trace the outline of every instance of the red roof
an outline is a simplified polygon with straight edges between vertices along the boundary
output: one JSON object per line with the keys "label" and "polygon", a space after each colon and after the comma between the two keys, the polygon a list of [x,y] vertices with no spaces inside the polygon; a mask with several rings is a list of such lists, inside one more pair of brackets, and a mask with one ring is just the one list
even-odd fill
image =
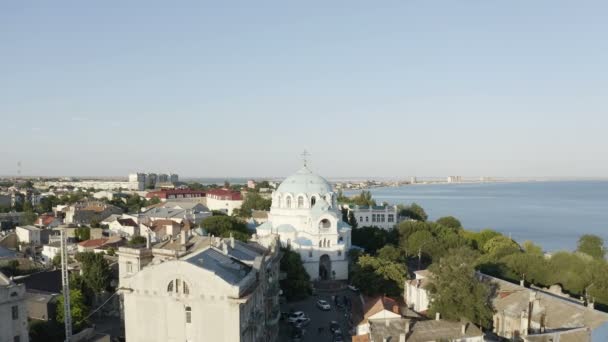
{"label": "red roof", "polygon": [[205,192],[200,190],[182,189],[164,189],[159,191],[154,191],[147,193],[146,198],[152,198],[157,197],[162,199],[166,199],[170,196],[185,195],[195,195],[194,197],[205,197]]}
{"label": "red roof", "polygon": [[240,192],[227,189],[212,189],[208,191],[207,192],[207,197],[216,198],[214,199],[223,200],[242,200],[242,196]]}
{"label": "red roof", "polygon": [[56,218],[54,215],[50,214],[42,214],[38,219],[37,224],[40,225],[45,226],[45,227],[50,225]]}
{"label": "red roof", "polygon": [[97,247],[104,245],[107,241],[109,239],[101,238],[99,239],[95,239],[83,241],[78,244],[78,245],[86,248]]}
{"label": "red roof", "polygon": [[388,297],[382,296],[372,298],[365,298],[365,305],[363,310],[364,312],[364,320],[368,320],[367,319],[375,314],[384,310],[390,311],[399,314],[399,307],[398,302],[394,299]]}

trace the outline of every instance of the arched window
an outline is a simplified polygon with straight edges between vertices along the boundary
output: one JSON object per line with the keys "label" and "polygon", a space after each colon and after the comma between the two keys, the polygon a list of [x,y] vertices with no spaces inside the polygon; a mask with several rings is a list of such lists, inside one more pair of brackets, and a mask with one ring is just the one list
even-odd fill
{"label": "arched window", "polygon": [[300,195],[297,199],[297,207],[299,208],[303,208],[304,204],[304,198],[301,196]]}
{"label": "arched window", "polygon": [[173,293],[174,287],[174,281],[172,281],[168,284],[167,288],[167,292],[171,293],[172,291]]}
{"label": "arched window", "polygon": [[326,229],[330,228],[331,226],[331,222],[327,219],[322,219],[319,223],[319,228]]}
{"label": "arched window", "polygon": [[319,241],[319,247],[324,247],[322,246],[322,242],[320,239]]}
{"label": "arched window", "polygon": [[188,284],[184,281],[178,278],[179,279],[171,280],[167,286],[167,292],[170,293],[182,293],[188,295],[189,293],[189,288]]}
{"label": "arched window", "polygon": [[312,196],[311,199],[311,207],[313,207],[315,205],[316,201],[316,197],[314,196]]}
{"label": "arched window", "polygon": [[338,242],[338,243],[342,243],[343,241],[343,237],[339,237]]}
{"label": "arched window", "polygon": [[291,197],[287,196],[289,197],[286,197],[286,206],[287,208],[291,208]]}
{"label": "arched window", "polygon": [[328,241],[327,239],[327,247],[330,247],[330,243],[331,244],[329,239]]}
{"label": "arched window", "polygon": [[191,307],[187,306],[185,308],[186,319],[186,323],[191,323],[191,316],[192,312]]}
{"label": "arched window", "polygon": [[186,282],[183,282],[183,294],[189,294],[189,288]]}

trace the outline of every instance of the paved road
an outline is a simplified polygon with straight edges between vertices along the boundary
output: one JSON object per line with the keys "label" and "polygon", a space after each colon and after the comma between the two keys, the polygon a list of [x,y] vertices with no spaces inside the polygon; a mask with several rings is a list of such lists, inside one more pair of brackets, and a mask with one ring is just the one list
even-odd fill
{"label": "paved road", "polygon": [[[348,296],[355,307],[359,301],[356,293],[346,290],[335,293],[323,293],[311,296],[307,299],[303,301],[287,303],[281,306],[282,311],[287,312],[291,310],[296,311],[303,311],[311,320],[310,324],[305,328],[303,342],[311,342],[332,341],[332,335],[329,329],[329,322],[336,321],[340,324],[345,341],[351,341],[349,333],[350,328],[345,313],[350,311],[345,309],[339,310],[335,307],[331,297],[334,294],[338,295],[341,301],[344,295]],[[280,341],[291,341],[290,337],[291,327],[283,320],[280,326]],[[332,307],[330,311],[322,311],[315,306],[318,299],[323,299],[329,302]],[[319,327],[323,328],[323,332],[319,332]]]}

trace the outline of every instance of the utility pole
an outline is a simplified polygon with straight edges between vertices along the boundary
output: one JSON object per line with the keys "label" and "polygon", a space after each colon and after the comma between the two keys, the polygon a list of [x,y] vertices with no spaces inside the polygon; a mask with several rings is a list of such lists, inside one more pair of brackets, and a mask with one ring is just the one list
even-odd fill
{"label": "utility pole", "polygon": [[64,302],[64,313],[65,335],[65,341],[70,342],[72,335],[72,324],[70,302],[69,276],[68,269],[67,264],[68,266],[67,244],[66,235],[66,230],[62,228],[61,233],[61,263],[62,279]]}

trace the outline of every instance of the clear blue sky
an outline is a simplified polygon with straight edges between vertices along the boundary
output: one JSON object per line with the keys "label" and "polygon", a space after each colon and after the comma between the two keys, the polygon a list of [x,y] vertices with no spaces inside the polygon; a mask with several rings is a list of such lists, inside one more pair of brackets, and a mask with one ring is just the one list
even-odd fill
{"label": "clear blue sky", "polygon": [[539,176],[608,176],[608,1],[283,1],[175,2],[149,1],[7,1],[0,3],[0,108],[2,140],[0,174],[15,174],[19,160],[26,175],[124,175],[132,171],[173,171],[185,176],[283,176],[300,167],[299,153],[305,148],[312,152],[312,168],[325,176],[427,176],[450,175]]}

